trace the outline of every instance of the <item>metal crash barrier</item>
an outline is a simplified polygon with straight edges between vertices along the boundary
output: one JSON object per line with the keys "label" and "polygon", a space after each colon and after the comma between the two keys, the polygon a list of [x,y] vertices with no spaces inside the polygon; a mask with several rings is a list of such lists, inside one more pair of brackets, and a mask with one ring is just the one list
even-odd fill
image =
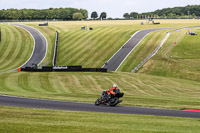
{"label": "metal crash barrier", "polygon": [[20,70],[20,71],[35,72],[107,72],[107,69],[105,68],[82,68],[82,66],[56,66],[52,67],[44,66],[40,69],[32,67],[19,68],[18,71]]}

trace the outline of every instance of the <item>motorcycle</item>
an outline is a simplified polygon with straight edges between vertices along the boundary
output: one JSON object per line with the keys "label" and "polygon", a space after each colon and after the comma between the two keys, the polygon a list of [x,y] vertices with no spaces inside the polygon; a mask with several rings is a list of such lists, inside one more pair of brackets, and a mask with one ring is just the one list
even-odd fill
{"label": "motorcycle", "polygon": [[111,94],[109,98],[109,96],[106,91],[106,90],[103,91],[100,98],[97,99],[95,103],[96,106],[99,106],[100,104],[112,106],[116,106],[118,104],[122,102],[123,101],[118,99],[122,97],[123,97],[124,93],[122,93],[121,94],[120,89],[116,89],[115,92],[116,93],[112,95]]}

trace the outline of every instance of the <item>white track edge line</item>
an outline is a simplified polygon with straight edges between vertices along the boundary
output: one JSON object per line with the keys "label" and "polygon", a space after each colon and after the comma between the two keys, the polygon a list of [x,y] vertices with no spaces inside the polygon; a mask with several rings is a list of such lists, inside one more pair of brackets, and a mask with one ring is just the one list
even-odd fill
{"label": "white track edge line", "polygon": [[[29,59],[22,65],[17,68],[20,68],[24,65],[29,61],[30,61],[31,57],[32,58],[35,48],[35,39],[31,33],[26,29],[17,25],[12,24],[15,26],[23,29],[29,33],[33,39],[34,41],[34,45],[32,53]],[[13,71],[18,69],[16,68],[17,69],[13,69]]]}
{"label": "white track edge line", "polygon": [[[107,61],[106,60],[107,63],[120,51],[124,45],[134,37],[138,32],[142,31],[143,30],[138,30],[140,31],[135,32],[128,41],[125,42],[115,54]],[[101,67],[102,69],[105,65],[105,64]]]}
{"label": "white track edge line", "polygon": [[[48,50],[48,43],[46,37],[39,30],[33,27],[31,27],[32,28],[36,30],[43,36],[46,42],[46,52],[45,52],[45,55],[43,58],[40,62],[39,64],[36,65],[40,65],[44,60],[46,58],[46,55],[47,55],[47,50]],[[26,27],[27,25],[25,25]],[[30,26],[29,27],[30,27]]]}
{"label": "white track edge line", "polygon": [[141,42],[138,42],[135,46],[127,55],[117,68],[115,71],[116,72],[123,63],[132,52],[142,41],[147,35],[151,33],[150,31],[149,33],[144,36],[140,41]]}

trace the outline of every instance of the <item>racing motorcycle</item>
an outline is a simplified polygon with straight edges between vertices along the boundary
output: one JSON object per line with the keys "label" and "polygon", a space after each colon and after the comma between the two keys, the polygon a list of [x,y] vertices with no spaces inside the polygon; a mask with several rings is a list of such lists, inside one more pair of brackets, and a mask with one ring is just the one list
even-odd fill
{"label": "racing motorcycle", "polygon": [[121,97],[123,97],[124,93],[122,93],[121,94],[120,89],[116,89],[115,92],[116,93],[112,95],[111,94],[109,98],[109,96],[106,91],[106,90],[103,91],[100,98],[97,99],[95,103],[96,106],[100,105],[100,104],[112,106],[115,106],[121,102],[123,101],[118,99]]}

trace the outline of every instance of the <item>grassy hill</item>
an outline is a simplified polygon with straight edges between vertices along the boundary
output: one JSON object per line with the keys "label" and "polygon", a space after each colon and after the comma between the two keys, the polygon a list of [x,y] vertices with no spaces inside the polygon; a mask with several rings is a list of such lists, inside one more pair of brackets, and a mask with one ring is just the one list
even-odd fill
{"label": "grassy hill", "polygon": [[[38,24],[40,23],[24,23],[34,27],[40,30],[44,34],[47,39],[48,43],[48,51],[46,59],[42,62],[45,64],[51,65],[55,40],[55,33],[57,30],[60,34],[59,40],[58,55],[58,65],[82,65],[85,67],[101,67],[113,54],[117,52],[117,51],[131,36],[134,32],[143,29],[170,27],[179,27],[194,26],[198,25],[199,21],[197,20],[159,20],[161,23],[161,25],[157,25],[147,24],[146,20],[135,20],[137,21],[78,21],[74,22],[70,21],[64,22],[49,22],[49,27],[39,27]],[[81,30],[81,26],[91,27],[94,29],[91,31]],[[145,25],[140,25],[141,21],[145,22]],[[123,71],[129,71],[127,70],[123,69]],[[154,37],[156,41],[157,37]]]}
{"label": "grassy hill", "polygon": [[33,50],[33,39],[29,34],[28,32],[21,28],[15,26],[9,25],[0,24],[0,26],[2,34],[2,41],[0,44],[0,71],[11,70],[15,69],[19,67],[25,63],[30,57]]}
{"label": "grassy hill", "polygon": [[[169,38],[161,49],[156,56],[155,56],[145,64],[143,68],[138,72],[140,73],[144,73],[154,75],[162,76],[166,76],[185,79],[200,81],[200,44],[199,46],[200,39],[199,34],[200,36],[200,29],[190,29],[190,31],[193,31],[198,33],[198,35],[196,36],[191,36],[186,34],[188,30],[181,31],[174,33],[171,34]],[[175,46],[174,42],[178,42]]]}
{"label": "grassy hill", "polygon": [[60,35],[60,41],[58,51],[58,65],[83,65],[83,67],[102,67],[107,60],[120,48],[122,44],[124,44],[137,29],[127,26],[97,26],[99,27],[94,27],[94,31],[82,31],[79,29],[72,31],[67,32]]}

